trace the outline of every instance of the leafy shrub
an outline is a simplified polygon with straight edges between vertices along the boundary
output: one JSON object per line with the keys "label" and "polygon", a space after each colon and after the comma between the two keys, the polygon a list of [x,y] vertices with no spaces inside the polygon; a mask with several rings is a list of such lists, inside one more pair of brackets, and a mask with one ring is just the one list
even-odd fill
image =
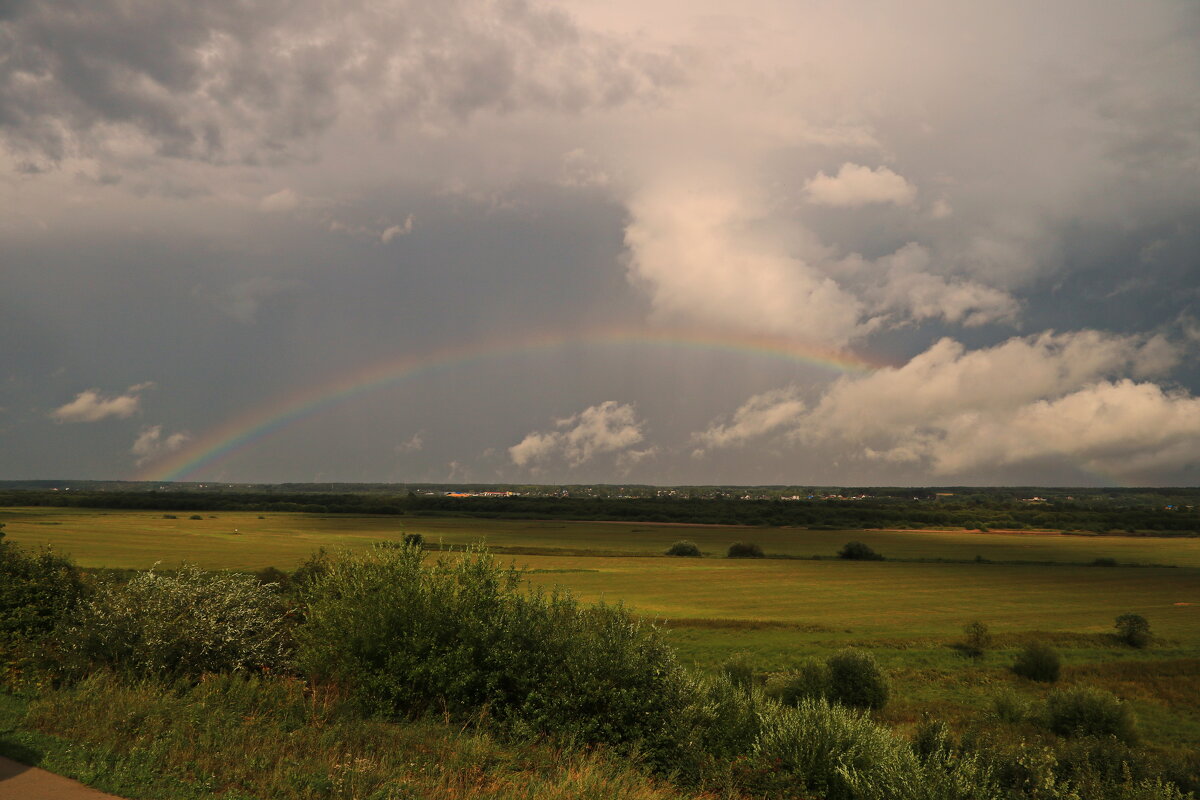
{"label": "leafy shrub", "polygon": [[854,560],[884,560],[883,556],[874,551],[871,547],[864,543],[857,541],[852,541],[845,544],[842,549],[838,552],[838,556],[843,559]]}
{"label": "leafy shrub", "polygon": [[523,733],[556,733],[584,742],[634,745],[652,757],[671,751],[693,688],[660,633],[618,607],[603,605],[583,607],[568,595],[531,593],[523,591],[521,571],[500,567],[486,551],[474,550],[426,564],[421,550],[410,547],[340,554],[327,560],[306,584],[300,597],[307,603],[307,620],[298,630],[298,663],[309,675],[348,685],[366,708],[393,716],[441,710],[460,717],[486,710],[490,717]]}
{"label": "leafy shrub", "polygon": [[861,713],[816,699],[802,701],[798,707],[765,706],[761,712],[761,731],[752,751],[755,757],[791,780],[774,796],[797,797],[820,797],[829,800],[950,800],[996,800],[1002,796],[986,767],[974,756],[933,755],[923,764],[909,744]]}
{"label": "leafy shrub", "polygon": [[1132,744],[1137,738],[1135,717],[1129,707],[1110,693],[1088,687],[1077,687],[1069,689],[1052,691],[1046,698],[1045,719],[1047,727],[1061,736],[1090,736],[1101,737],[1112,736],[1125,743]]}
{"label": "leafy shrub", "polygon": [[198,514],[194,514],[190,516],[189,517],[190,520],[202,520],[203,516]]}
{"label": "leafy shrub", "polygon": [[666,552],[668,556],[691,557],[701,557],[701,552],[697,545],[689,541],[678,541],[671,546]]}
{"label": "leafy shrub", "polygon": [[177,515],[171,514],[164,514],[161,518],[170,520],[177,519]]}
{"label": "leafy shrub", "polygon": [[1057,681],[1061,668],[1061,659],[1057,651],[1047,644],[1040,642],[1031,642],[1025,646],[1018,656],[1012,667],[1013,672],[1023,677],[1033,680],[1051,683]]}
{"label": "leafy shrub", "polygon": [[1006,690],[992,698],[992,711],[996,718],[1004,722],[1012,724],[1019,724],[1024,722],[1029,718],[1030,712],[1029,702],[1014,691]]}
{"label": "leafy shrub", "polygon": [[826,661],[829,677],[829,699],[840,704],[857,708],[882,708],[887,702],[890,692],[888,680],[871,653],[850,649],[839,651]]}
{"label": "leafy shrub", "polygon": [[754,674],[753,665],[747,652],[739,652],[730,657],[720,665],[720,673],[726,677],[734,686],[744,689],[750,688],[754,681]]}
{"label": "leafy shrub", "polygon": [[1127,613],[1117,617],[1115,624],[1118,638],[1130,646],[1141,649],[1148,645],[1150,641],[1150,624],[1141,614]]}
{"label": "leafy shrub", "polygon": [[1091,562],[1092,566],[1109,567],[1115,567],[1119,565],[1116,559],[1111,557],[1098,557]]}
{"label": "leafy shrub", "polygon": [[284,665],[289,648],[288,627],[283,606],[277,602],[277,586],[261,584],[254,575],[204,572],[189,564],[171,575],[150,571],[138,573],[127,582],[102,584],[93,597],[79,607],[75,621],[60,631],[59,641],[69,667],[79,670],[101,664],[137,675],[197,676],[203,673],[264,668],[277,669]]}
{"label": "leafy shrub", "polygon": [[0,643],[18,637],[37,637],[48,633],[79,601],[83,593],[83,585],[78,571],[69,560],[46,549],[29,552],[3,539],[0,533]]}
{"label": "leafy shrub", "polygon": [[410,533],[405,535],[403,541],[406,546],[415,547],[419,549],[423,547],[424,543],[424,538],[422,534],[418,533]]}
{"label": "leafy shrub", "polygon": [[954,752],[955,746],[950,727],[945,721],[926,717],[916,729],[912,743],[912,748],[915,754],[923,761],[928,761],[935,758],[948,756]]}
{"label": "leafy shrub", "polygon": [[961,646],[955,645],[965,654],[973,658],[979,658],[992,643],[992,637],[988,626],[980,621],[976,620],[964,626],[965,641]]}
{"label": "leafy shrub", "polygon": [[826,664],[814,659],[808,659],[793,670],[773,677],[767,681],[764,691],[767,696],[787,706],[798,706],[804,699],[828,698],[830,691],[830,670]]}
{"label": "leafy shrub", "polygon": [[761,547],[755,543],[734,542],[728,549],[727,554],[727,558],[764,558],[764,553]]}

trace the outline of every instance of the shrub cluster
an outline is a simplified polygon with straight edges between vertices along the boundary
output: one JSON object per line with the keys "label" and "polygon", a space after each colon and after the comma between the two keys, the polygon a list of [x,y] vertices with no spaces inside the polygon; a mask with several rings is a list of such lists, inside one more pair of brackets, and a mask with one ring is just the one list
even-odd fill
{"label": "shrub cluster", "polygon": [[689,541],[677,541],[666,552],[667,556],[690,557],[701,557],[701,551],[697,545]]}
{"label": "shrub cluster", "polygon": [[109,582],[100,585],[93,596],[81,605],[58,639],[61,655],[69,669],[80,673],[100,665],[142,676],[198,676],[204,673],[263,669],[278,670],[286,666],[290,644],[284,605],[279,600],[277,584],[263,584],[253,575],[204,572],[192,566],[184,566],[172,574],[142,571],[125,583]]}
{"label": "shrub cluster", "polygon": [[1130,708],[1110,693],[1087,687],[1075,687],[1070,689],[1053,691],[1046,697],[1045,721],[1048,728],[1062,736],[1074,737],[1078,736],[1113,737],[1130,745],[1137,741],[1136,720]]}
{"label": "shrub cluster", "polygon": [[78,603],[85,590],[78,571],[68,560],[47,549],[30,552],[4,540],[0,532],[0,644],[18,639],[38,638],[48,634]]}
{"label": "shrub cluster", "polygon": [[766,694],[785,705],[796,706],[811,699],[821,699],[844,706],[863,709],[878,709],[886,705],[890,694],[889,680],[871,653],[852,649],[845,649],[831,656],[823,662],[809,659],[793,670],[770,678],[765,688]]}
{"label": "shrub cluster", "polygon": [[884,560],[884,556],[876,552],[867,544],[857,541],[852,541],[845,544],[842,549],[838,552],[838,556],[843,559],[854,560]]}
{"label": "shrub cluster", "polygon": [[764,553],[761,547],[755,543],[735,542],[729,546],[727,553],[727,558],[764,558]]}
{"label": "shrub cluster", "polygon": [[1118,637],[1128,645],[1139,649],[1147,646],[1150,641],[1150,624],[1143,616],[1133,613],[1126,613],[1117,617],[1115,624]]}
{"label": "shrub cluster", "polygon": [[1049,645],[1041,642],[1031,642],[1022,649],[1012,667],[1013,672],[1023,677],[1036,681],[1052,683],[1058,680],[1061,668],[1061,658],[1056,650]]}

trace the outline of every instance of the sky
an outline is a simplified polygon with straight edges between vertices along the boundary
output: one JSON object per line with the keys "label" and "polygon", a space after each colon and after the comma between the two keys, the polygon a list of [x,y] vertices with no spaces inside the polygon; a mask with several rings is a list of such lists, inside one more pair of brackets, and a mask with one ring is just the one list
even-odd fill
{"label": "sky", "polygon": [[1200,485],[1200,6],[1192,0],[1062,0],[1058,2],[923,0],[657,0],[385,0],[164,3],[154,0],[0,2],[0,479],[872,485]]}

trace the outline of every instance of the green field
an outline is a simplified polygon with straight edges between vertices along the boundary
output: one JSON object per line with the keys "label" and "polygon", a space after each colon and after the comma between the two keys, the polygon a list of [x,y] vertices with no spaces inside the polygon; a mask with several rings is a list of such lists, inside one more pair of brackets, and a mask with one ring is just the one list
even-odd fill
{"label": "green field", "polygon": [[[643,616],[665,622],[683,660],[710,669],[736,652],[747,652],[760,671],[778,671],[807,656],[820,656],[847,645],[870,647],[893,675],[897,699],[884,714],[891,722],[905,726],[929,710],[964,723],[984,715],[995,692],[1008,687],[1031,698],[1046,689],[1014,677],[1007,669],[1018,647],[1032,638],[1049,640],[1064,654],[1065,682],[1089,682],[1119,693],[1134,703],[1148,742],[1163,747],[1200,748],[1200,539],[945,531],[834,531],[585,522],[375,517],[265,513],[214,512],[194,521],[189,513],[126,512],[68,509],[0,509],[9,540],[26,545],[49,545],[86,567],[172,567],[182,562],[223,569],[292,568],[318,548],[360,547],[418,532],[432,545],[464,545],[481,541],[531,572],[528,580],[542,587],[565,587],[583,599],[621,602]],[[1110,636],[1116,615],[1136,611],[1150,620],[1156,643],[1142,652],[1122,646]],[[953,648],[972,619],[985,622],[996,637],[995,647],[977,662],[963,657]],[[721,557],[731,541],[755,541],[768,553],[801,558],[732,561]],[[848,563],[833,556],[850,539],[862,540],[893,561]],[[680,559],[661,556],[672,541],[693,540],[709,558]],[[1089,566],[1097,558],[1155,566]]]}

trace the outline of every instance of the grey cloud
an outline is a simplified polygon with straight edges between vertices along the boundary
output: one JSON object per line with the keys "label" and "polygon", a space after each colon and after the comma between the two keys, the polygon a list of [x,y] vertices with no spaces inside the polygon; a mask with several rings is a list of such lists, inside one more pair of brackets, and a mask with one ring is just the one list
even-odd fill
{"label": "grey cloud", "polygon": [[0,64],[0,134],[31,168],[73,155],[113,157],[135,151],[185,160],[267,162],[304,153],[295,147],[329,128],[348,107],[373,117],[381,128],[460,121],[480,111],[506,112],[527,107],[571,114],[587,108],[619,105],[674,80],[668,60],[632,51],[618,43],[578,29],[564,14],[523,2],[400,0],[388,3],[327,4],[287,0],[167,4],[152,1],[76,0],[60,3],[15,5],[0,23],[0,41],[9,55]]}

